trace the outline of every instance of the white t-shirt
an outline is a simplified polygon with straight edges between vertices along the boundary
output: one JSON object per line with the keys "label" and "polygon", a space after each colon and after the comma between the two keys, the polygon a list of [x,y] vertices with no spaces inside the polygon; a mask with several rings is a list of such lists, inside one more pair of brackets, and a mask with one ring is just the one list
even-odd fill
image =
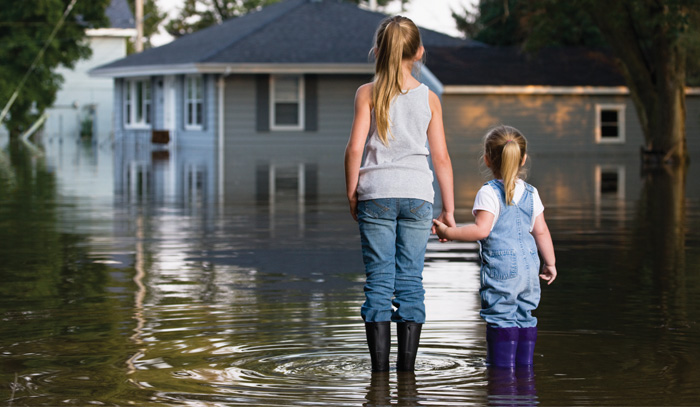
{"label": "white t-shirt", "polygon": [[[478,210],[484,210],[494,214],[494,220],[490,230],[492,230],[499,216],[500,210],[500,200],[495,189],[489,185],[483,185],[476,195],[472,212],[475,217]],[[530,226],[530,232],[532,232],[536,218],[544,211],[544,207],[539,196],[537,189],[533,187],[533,211],[532,222]],[[522,197],[525,191],[525,183],[518,178],[515,185],[514,200],[517,204]]]}

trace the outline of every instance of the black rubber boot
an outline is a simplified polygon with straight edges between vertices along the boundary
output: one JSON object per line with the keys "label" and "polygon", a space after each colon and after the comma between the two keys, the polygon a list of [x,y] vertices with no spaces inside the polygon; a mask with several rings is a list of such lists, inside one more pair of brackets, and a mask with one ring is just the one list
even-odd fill
{"label": "black rubber boot", "polygon": [[373,322],[365,323],[367,341],[371,358],[372,371],[376,372],[389,371],[389,366],[390,342],[391,337],[390,326],[390,321],[384,322]]}
{"label": "black rubber boot", "polygon": [[422,326],[422,324],[411,322],[401,322],[397,324],[398,350],[397,371],[415,371],[415,363],[420,337]]}

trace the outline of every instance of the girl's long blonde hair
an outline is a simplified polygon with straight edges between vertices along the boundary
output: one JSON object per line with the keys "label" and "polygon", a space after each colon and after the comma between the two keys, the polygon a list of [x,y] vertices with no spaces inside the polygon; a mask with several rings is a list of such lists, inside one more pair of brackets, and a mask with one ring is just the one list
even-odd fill
{"label": "girl's long blonde hair", "polygon": [[374,109],[376,126],[378,135],[383,144],[388,145],[388,136],[390,129],[389,107],[391,102],[403,89],[403,80],[402,61],[416,57],[421,46],[420,32],[414,23],[408,18],[401,16],[395,16],[384,19],[380,24],[375,35],[374,53],[376,58],[375,63],[375,74],[372,95],[372,104]]}
{"label": "girl's long blonde hair", "polygon": [[484,157],[488,158],[489,166],[495,177],[503,180],[507,205],[512,205],[515,189],[515,183],[521,172],[523,162],[523,158],[527,152],[527,141],[523,135],[516,129],[512,127],[501,125],[490,130],[484,138]]}

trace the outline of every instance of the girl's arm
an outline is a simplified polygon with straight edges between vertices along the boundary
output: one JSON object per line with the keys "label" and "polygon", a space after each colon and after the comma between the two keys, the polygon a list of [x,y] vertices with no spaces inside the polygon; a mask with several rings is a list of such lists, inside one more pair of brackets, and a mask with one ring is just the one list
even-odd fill
{"label": "girl's arm", "polygon": [[[432,117],[427,132],[431,158],[440,189],[442,201],[442,208],[441,213],[437,219],[448,226],[455,226],[454,213],[454,196],[453,173],[451,162],[447,148],[443,124],[441,103],[438,97],[434,92],[430,91],[429,101]],[[432,233],[436,233],[436,227],[433,225]],[[448,241],[440,236],[440,241]]]}
{"label": "girl's arm", "polygon": [[544,218],[544,214],[542,213],[536,217],[532,233],[535,239],[537,247],[544,262],[542,272],[539,277],[548,282],[548,285],[552,283],[557,277],[557,271],[555,265],[555,255],[551,236],[547,225]]}
{"label": "girl's arm", "polygon": [[486,238],[490,233],[494,218],[494,214],[490,212],[482,210],[477,210],[475,223],[460,227],[451,227],[438,220],[433,220],[437,235],[442,239],[448,240],[467,241],[477,241]]}
{"label": "girl's arm", "polygon": [[365,143],[368,136],[371,120],[371,100],[372,84],[366,84],[359,87],[355,95],[354,112],[354,117],[350,137],[345,152],[345,174],[347,195],[349,203],[351,216],[357,221],[357,188],[359,177],[359,171],[361,164]]}

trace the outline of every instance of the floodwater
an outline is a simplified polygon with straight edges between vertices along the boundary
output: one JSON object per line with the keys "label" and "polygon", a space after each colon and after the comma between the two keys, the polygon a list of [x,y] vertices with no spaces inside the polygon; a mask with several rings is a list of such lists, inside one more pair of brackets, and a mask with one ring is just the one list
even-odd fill
{"label": "floodwater", "polygon": [[[47,137],[35,147],[0,141],[0,402],[9,406],[39,405],[236,406],[313,405],[324,406],[611,405],[700,405],[700,200],[694,166],[685,178],[664,173],[641,176],[637,157],[534,157],[529,180],[540,189],[558,257],[559,278],[552,286],[544,286],[534,370],[493,370],[485,367],[485,326],[479,317],[477,245],[430,241],[424,276],[428,322],[424,326],[415,374],[372,375],[359,308],[363,300],[363,276],[357,228],[348,214],[343,194],[342,147],[318,156],[335,158],[312,162],[273,162],[248,158],[243,145],[239,165],[218,165],[213,150],[151,151],[150,146],[84,142]],[[469,222],[474,194],[484,180],[472,154],[452,152],[456,176],[458,222]],[[250,169],[250,176],[225,172],[227,168]]]}

